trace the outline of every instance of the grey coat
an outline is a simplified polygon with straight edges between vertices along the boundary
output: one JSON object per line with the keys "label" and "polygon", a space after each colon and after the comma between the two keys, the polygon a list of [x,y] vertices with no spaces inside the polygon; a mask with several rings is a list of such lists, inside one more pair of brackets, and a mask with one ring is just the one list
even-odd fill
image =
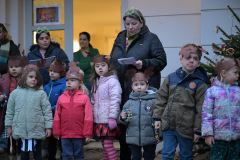
{"label": "grey coat", "polygon": [[127,125],[126,138],[126,143],[131,144],[139,146],[143,146],[147,145],[156,144],[155,131],[153,122],[152,117],[153,109],[155,101],[155,97],[157,89],[150,87],[147,91],[147,93],[143,93],[131,92],[129,99],[125,104],[123,107],[123,111],[126,109],[130,109],[132,112],[132,119],[128,122],[123,121],[120,117],[121,124],[122,123],[126,125]]}
{"label": "grey coat", "polygon": [[41,88],[37,90],[30,88],[21,88],[19,87],[16,89],[11,93],[8,101],[6,114],[5,119],[5,126],[12,126],[12,134],[14,139],[20,139],[18,138],[27,139],[44,139],[45,137],[45,129],[50,128],[52,128],[53,119],[52,115],[51,106],[46,94],[43,89],[41,86]]}

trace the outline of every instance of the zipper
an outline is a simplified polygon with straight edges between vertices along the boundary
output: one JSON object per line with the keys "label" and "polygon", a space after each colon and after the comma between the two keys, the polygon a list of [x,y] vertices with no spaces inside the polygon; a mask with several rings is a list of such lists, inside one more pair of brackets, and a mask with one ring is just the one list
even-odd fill
{"label": "zipper", "polygon": [[230,141],[232,138],[232,116],[231,111],[230,98],[229,91],[227,87],[225,87],[227,93],[228,103],[228,107],[229,113],[227,114],[229,114],[230,128]]}
{"label": "zipper", "polygon": [[52,81],[51,86],[51,87],[48,97],[48,101],[49,99],[51,94],[53,83]]}
{"label": "zipper", "polygon": [[140,101],[139,108],[139,143],[141,146],[141,98],[138,100]]}

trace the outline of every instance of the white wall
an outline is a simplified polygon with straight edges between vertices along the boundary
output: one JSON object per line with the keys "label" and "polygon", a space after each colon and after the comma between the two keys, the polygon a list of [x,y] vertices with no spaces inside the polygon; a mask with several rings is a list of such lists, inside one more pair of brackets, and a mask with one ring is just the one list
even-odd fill
{"label": "white wall", "polygon": [[[181,66],[179,62],[179,58],[178,54],[182,46],[188,43],[194,43],[198,45],[203,45],[203,48],[209,51],[212,58],[214,54],[213,54],[211,46],[212,43],[220,43],[221,34],[216,34],[216,26],[218,25],[230,33],[232,21],[230,17],[231,13],[227,14],[227,5],[230,5],[236,12],[239,16],[240,10],[240,0],[183,0],[179,1],[175,0],[167,0],[169,1],[161,0],[129,0],[122,0],[122,17],[126,10],[134,7],[140,10],[143,14],[146,19],[146,23],[149,27],[150,31],[157,34],[163,45],[167,55],[167,60],[168,64],[162,72],[162,78],[166,77],[170,73],[174,71]],[[202,61],[205,62],[203,57]],[[234,23],[237,21],[235,19]],[[122,26],[123,29],[123,23]]]}
{"label": "white wall", "polygon": [[170,0],[167,1],[163,0],[133,0],[129,1],[127,6],[129,10],[132,6],[140,10],[146,19],[146,23],[149,28],[151,32],[157,34],[163,45],[167,55],[167,65],[162,72],[162,78],[166,77],[170,73],[174,71],[181,66],[179,60],[178,54],[180,50],[181,46],[185,45],[187,43],[195,43],[200,45],[201,41],[201,0],[197,0],[193,1],[189,0],[180,0],[182,1]]}

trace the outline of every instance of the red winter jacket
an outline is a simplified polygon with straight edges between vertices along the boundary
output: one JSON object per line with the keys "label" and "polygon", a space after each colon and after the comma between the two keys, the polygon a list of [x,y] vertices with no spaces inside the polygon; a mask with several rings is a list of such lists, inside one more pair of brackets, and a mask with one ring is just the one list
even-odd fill
{"label": "red winter jacket", "polygon": [[90,101],[87,95],[85,94],[80,90],[75,90],[73,94],[71,91],[65,91],[59,98],[57,102],[56,110],[55,112],[53,126],[53,137],[70,138],[81,138],[92,137],[93,121],[92,109]]}

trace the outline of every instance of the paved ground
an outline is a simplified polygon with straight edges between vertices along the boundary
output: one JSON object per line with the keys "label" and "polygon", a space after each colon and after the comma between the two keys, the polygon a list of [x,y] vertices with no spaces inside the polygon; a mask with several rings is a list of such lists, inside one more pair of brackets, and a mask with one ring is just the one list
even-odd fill
{"label": "paved ground", "polygon": [[[89,144],[85,145],[84,146],[85,160],[103,160],[102,155],[102,146],[100,142],[90,142]],[[19,156],[18,159],[16,159],[16,157],[9,156],[6,154],[0,154],[0,160],[21,160]],[[157,145],[156,156],[155,160],[161,160],[161,153],[162,143],[161,143]],[[195,156],[194,160],[208,160],[210,159],[208,155],[208,153],[204,154],[206,155],[195,155]],[[119,143],[120,142],[116,141],[114,142],[114,146],[117,151],[117,152],[119,156],[119,147],[120,149]],[[179,160],[178,155],[176,155],[174,160]]]}

